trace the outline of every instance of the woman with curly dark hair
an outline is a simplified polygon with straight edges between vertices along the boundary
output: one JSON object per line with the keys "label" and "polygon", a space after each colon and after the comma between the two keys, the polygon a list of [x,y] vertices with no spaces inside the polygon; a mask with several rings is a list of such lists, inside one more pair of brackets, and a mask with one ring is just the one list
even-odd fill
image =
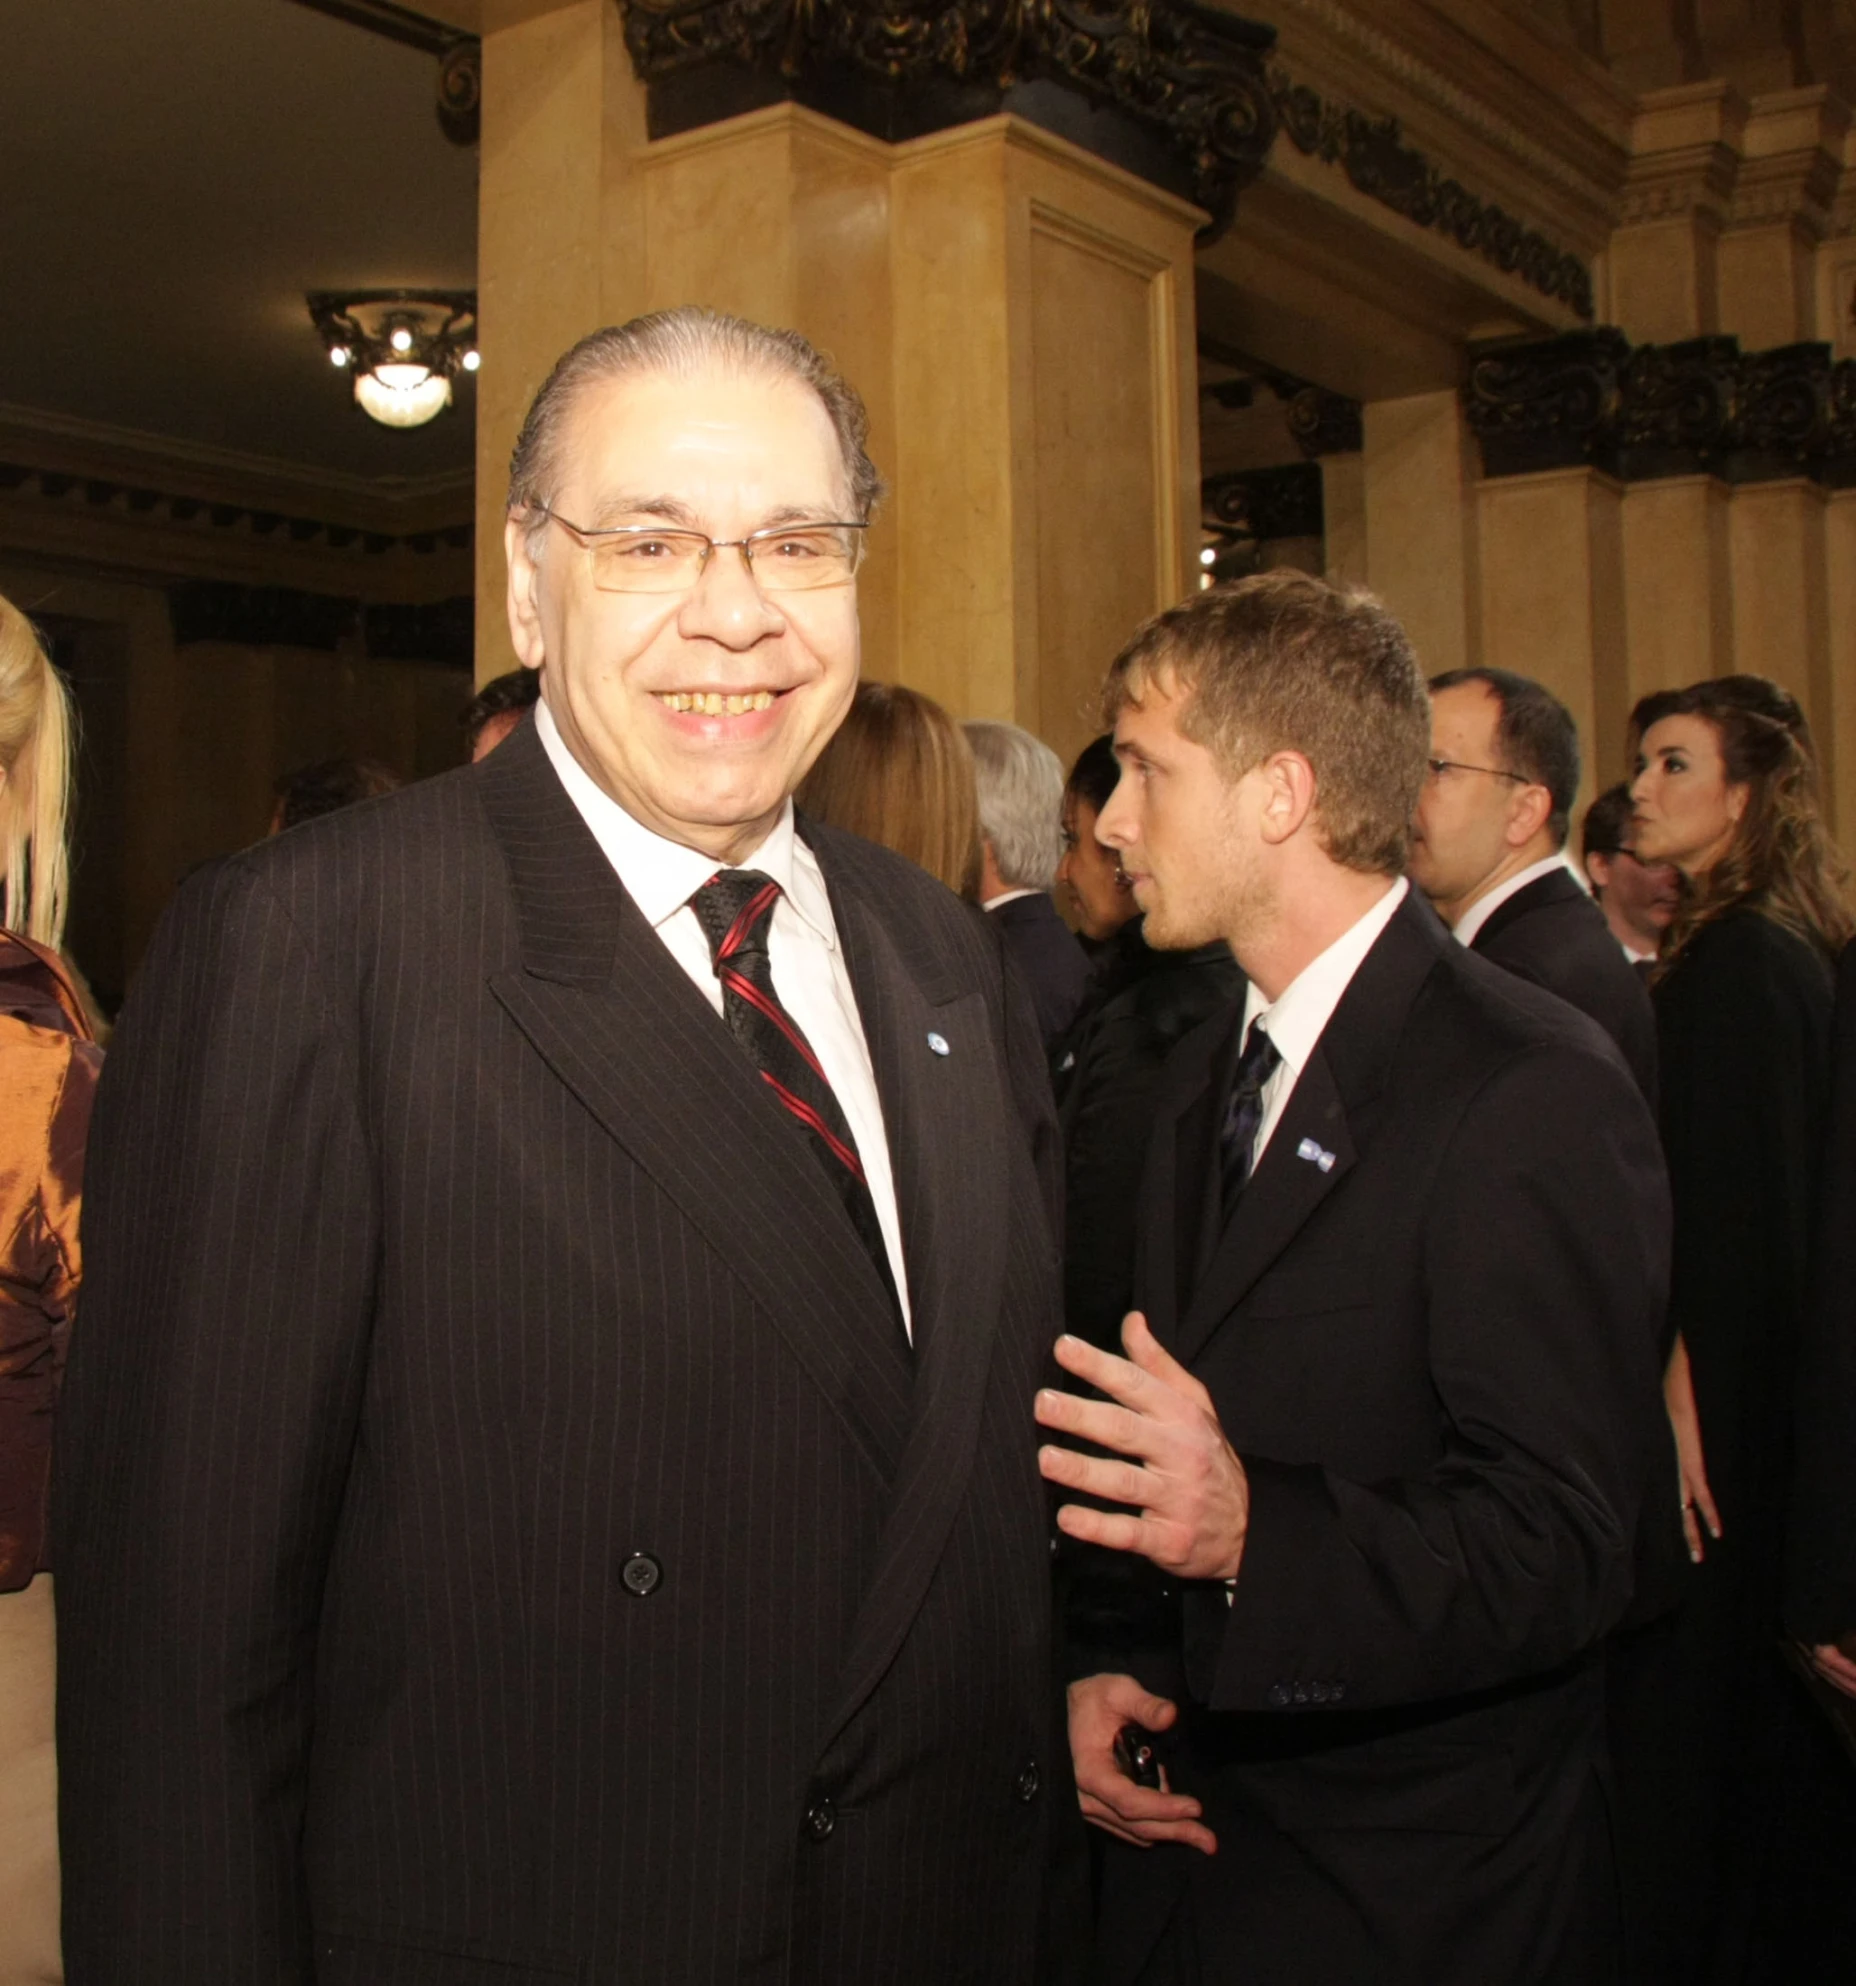
{"label": "woman with curly dark hair", "polygon": [[1681,1512],[1693,1565],[1677,1611],[1641,1634],[1630,1661],[1615,1666],[1621,1853],[1633,1979],[1692,1982],[1856,1978],[1856,1933],[1839,1875],[1852,1806],[1821,1728],[1778,1654],[1795,1370],[1825,1129],[1834,962],[1853,929],[1839,860],[1820,815],[1816,758],[1799,704],[1774,683],[1737,675],[1647,697],[1635,711],[1634,846],[1641,861],[1673,863],[1683,882],[1662,947],[1656,982],[1662,1125],[1675,1217],[1667,1395],[1679,1453]]}

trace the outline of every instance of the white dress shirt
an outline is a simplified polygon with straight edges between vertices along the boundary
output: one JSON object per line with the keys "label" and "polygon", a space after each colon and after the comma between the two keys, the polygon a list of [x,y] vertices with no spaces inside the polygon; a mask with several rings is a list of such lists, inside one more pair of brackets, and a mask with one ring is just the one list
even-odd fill
{"label": "white dress shirt", "polygon": [[1274,1002],[1268,1004],[1253,981],[1247,993],[1244,1017],[1246,1042],[1252,1026],[1260,1023],[1282,1059],[1261,1091],[1262,1115],[1253,1145],[1252,1166],[1258,1165],[1287,1107],[1297,1081],[1355,973],[1390,922],[1409,889],[1405,877],[1390,881],[1383,896],[1295,977]]}
{"label": "white dress shirt", "polygon": [[1490,916],[1505,902],[1538,879],[1560,869],[1571,876],[1583,890],[1589,888],[1585,880],[1563,850],[1518,872],[1473,902],[1453,926],[1453,935],[1466,947],[1472,946],[1477,935]]}
{"label": "white dress shirt", "polygon": [[815,857],[796,834],[791,800],[762,844],[740,865],[728,865],[647,829],[600,788],[567,748],[544,700],[537,708],[536,727],[553,767],[624,887],[671,955],[719,1016],[724,998],[706,937],[688,899],[722,867],[752,868],[781,885],[769,932],[770,968],[779,999],[810,1043],[852,1131],[879,1222],[907,1330],[912,1323],[891,1158],[873,1068],[824,880]]}

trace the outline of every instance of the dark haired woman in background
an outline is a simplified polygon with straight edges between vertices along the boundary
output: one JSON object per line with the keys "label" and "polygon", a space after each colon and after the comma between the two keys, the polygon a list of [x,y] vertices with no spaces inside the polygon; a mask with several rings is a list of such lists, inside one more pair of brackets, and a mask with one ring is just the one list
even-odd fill
{"label": "dark haired woman in background", "polygon": [[1680,1608],[1649,1631],[1621,1676],[1615,1716],[1627,1933],[1634,1981],[1808,1981],[1856,1978],[1847,1875],[1855,1805],[1827,1736],[1778,1658],[1783,1531],[1791,1462],[1792,1402],[1829,1082],[1833,960],[1852,932],[1838,862],[1819,813],[1815,757],[1796,701],[1764,679],[1737,676],[1647,698],[1633,715],[1638,764],[1631,790],[1637,856],[1678,869],[1683,893],[1663,944],[1655,991],[1661,1071],[1661,1116],[1675,1214],[1668,1397],[1680,1455],[1682,1513],[1694,1564]]}

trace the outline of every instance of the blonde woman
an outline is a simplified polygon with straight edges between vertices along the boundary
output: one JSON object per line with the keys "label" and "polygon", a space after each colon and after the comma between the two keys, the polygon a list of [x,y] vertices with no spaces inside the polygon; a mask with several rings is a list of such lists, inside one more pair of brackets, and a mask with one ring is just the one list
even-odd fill
{"label": "blonde woman", "polygon": [[59,957],[68,869],[65,837],[72,729],[66,691],[24,616],[0,597],[0,861],[4,866],[4,929],[0,929],[0,1986],[41,1986],[61,1979],[53,1717],[52,1583],[46,1547],[52,1417],[81,1270],[78,1230],[83,1151],[100,1059],[74,983]]}

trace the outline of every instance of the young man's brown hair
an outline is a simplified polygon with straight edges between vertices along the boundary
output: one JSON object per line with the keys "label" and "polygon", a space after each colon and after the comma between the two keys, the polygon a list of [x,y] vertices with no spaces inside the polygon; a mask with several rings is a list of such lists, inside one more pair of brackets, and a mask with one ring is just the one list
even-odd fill
{"label": "young man's brown hair", "polygon": [[1177,720],[1183,734],[1210,750],[1233,781],[1278,750],[1293,749],[1307,757],[1316,776],[1316,822],[1323,846],[1335,863],[1362,872],[1398,875],[1406,865],[1409,825],[1427,769],[1431,712],[1422,672],[1401,626],[1372,595],[1285,569],[1199,593],[1146,622],[1111,665],[1104,691],[1104,721],[1111,724],[1124,704],[1141,701],[1150,682],[1185,698]]}

